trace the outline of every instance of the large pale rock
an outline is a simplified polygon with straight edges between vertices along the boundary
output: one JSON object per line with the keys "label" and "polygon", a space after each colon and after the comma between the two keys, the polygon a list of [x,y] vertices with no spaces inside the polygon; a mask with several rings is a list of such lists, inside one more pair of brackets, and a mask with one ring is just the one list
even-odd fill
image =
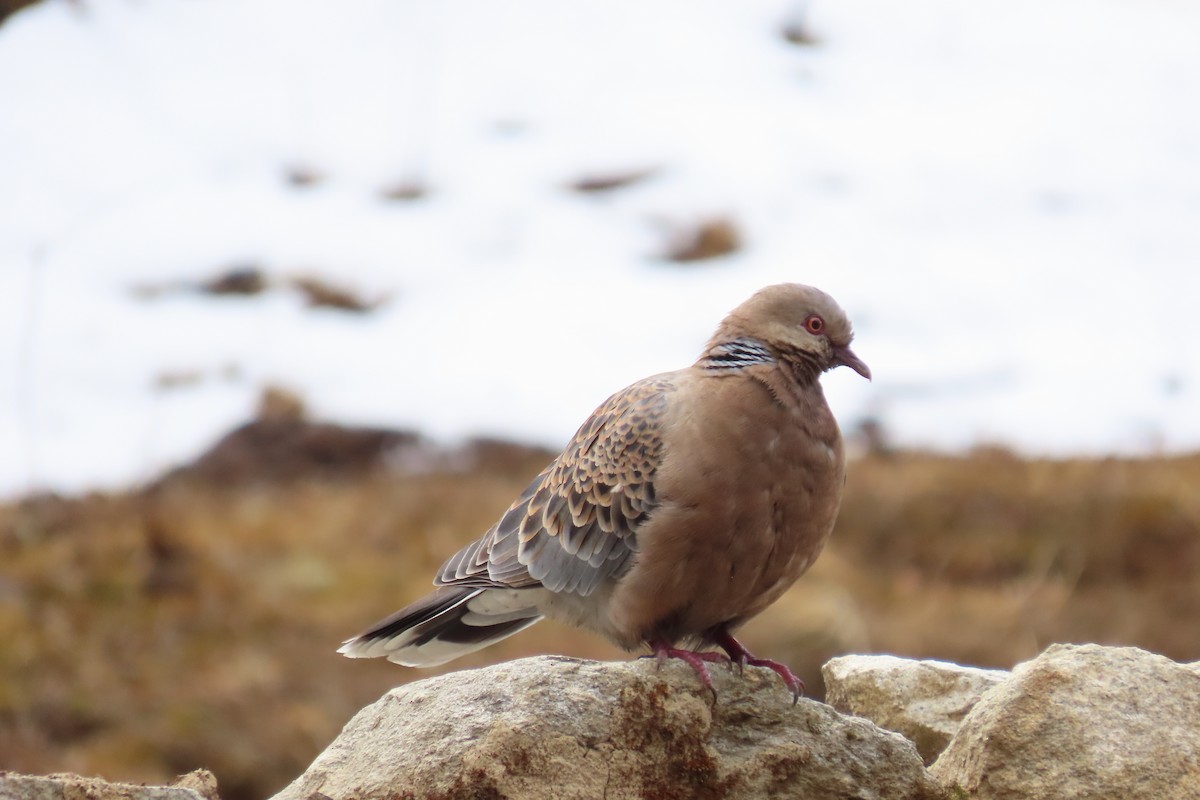
{"label": "large pale rock", "polygon": [[1195,800],[1200,797],[1200,674],[1185,666],[1139,649],[1083,645],[1053,645],[1037,658],[1016,667],[1009,679],[987,693],[967,716],[958,732],[930,771],[954,792],[983,800],[1058,798],[1074,800]]}
{"label": "large pale rock", "polygon": [[941,661],[905,659],[886,655],[851,655],[831,659],[822,669],[826,686],[826,701],[837,710],[867,718],[880,727],[900,733],[913,742],[926,762],[930,763],[943,751],[959,728],[963,719],[984,693],[1009,677],[1008,671],[972,668]]}
{"label": "large pale rock", "polygon": [[171,786],[151,786],[121,783],[111,783],[102,779],[65,773],[37,776],[0,771],[0,800],[218,800],[215,777],[207,770],[197,770],[181,777]]}
{"label": "large pale rock", "polygon": [[943,798],[942,789],[928,776],[912,743],[863,719],[842,716],[826,705],[806,700],[794,705],[776,674],[750,667],[744,676],[718,665],[711,670],[719,697],[715,704],[687,665],[670,661],[659,670],[652,660],[607,663],[541,656],[432,678],[395,689],[354,717],[307,771],[273,800],[383,800],[387,798],[507,798],[571,800],[575,798],[740,798],[858,798],[865,800]]}

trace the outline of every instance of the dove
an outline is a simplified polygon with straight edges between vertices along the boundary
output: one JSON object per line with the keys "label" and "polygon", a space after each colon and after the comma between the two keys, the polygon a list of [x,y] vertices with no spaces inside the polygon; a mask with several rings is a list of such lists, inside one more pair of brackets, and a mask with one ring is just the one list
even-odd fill
{"label": "dove", "polygon": [[608,398],[582,425],[559,456],[542,471],[484,535],[447,559],[434,580],[436,590],[346,641],[338,652],[352,658],[381,657],[412,668],[439,665],[512,635],[547,617],[599,634],[630,652],[646,647],[660,662],[676,658],[690,665],[700,682],[715,695],[707,665],[716,662],[765,667],[778,674],[797,700],[805,686],[787,665],[753,655],[733,636],[740,626],[776,601],[816,560],[834,528],[845,480],[845,460],[840,431],[819,383],[822,373],[843,365],[870,380],[870,368],[849,349],[854,335],[847,316],[833,298],[812,286],[789,283],[764,287],[728,314],[692,366],[642,379]]}

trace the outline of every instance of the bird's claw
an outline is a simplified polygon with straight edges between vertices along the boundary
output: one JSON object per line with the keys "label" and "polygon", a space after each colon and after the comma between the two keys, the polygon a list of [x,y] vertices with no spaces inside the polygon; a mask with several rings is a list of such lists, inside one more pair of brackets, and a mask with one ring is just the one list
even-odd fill
{"label": "bird's claw", "polygon": [[736,662],[739,666],[739,670],[744,674],[744,669],[746,665],[764,667],[773,671],[781,677],[793,695],[793,705],[797,704],[799,698],[804,692],[806,687],[802,679],[795,675],[789,667],[779,662],[755,657],[727,631],[721,631],[716,639],[716,643],[726,650],[732,662]]}
{"label": "bird's claw", "polygon": [[718,697],[706,664],[715,662],[726,662],[732,669],[736,664],[739,674],[744,675],[745,666],[766,667],[781,677],[793,696],[793,705],[797,704],[799,698],[805,691],[805,683],[786,665],[773,660],[755,657],[730,634],[722,633],[715,642],[724,649],[728,655],[713,651],[695,651],[674,647],[663,641],[650,641],[652,653],[644,656],[656,658],[659,670],[669,657],[681,660],[691,666],[701,684],[712,693],[714,705]]}
{"label": "bird's claw", "polygon": [[691,666],[700,682],[712,695],[714,705],[717,700],[717,693],[712,681],[706,663],[719,662],[731,663],[731,659],[724,654],[713,651],[696,651],[673,647],[661,642],[652,642],[651,646],[653,650],[652,656],[656,658],[659,670],[669,657],[683,661]]}
{"label": "bird's claw", "polygon": [[806,686],[803,680],[793,673],[787,665],[768,659],[751,657],[738,660],[744,664],[768,668],[780,676],[793,694],[793,705],[797,704],[800,696],[804,693]]}

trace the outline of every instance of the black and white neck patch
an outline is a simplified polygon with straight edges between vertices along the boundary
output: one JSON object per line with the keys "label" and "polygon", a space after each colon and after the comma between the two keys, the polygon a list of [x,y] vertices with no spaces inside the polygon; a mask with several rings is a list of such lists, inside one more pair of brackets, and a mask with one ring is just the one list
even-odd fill
{"label": "black and white neck patch", "polygon": [[771,364],[775,362],[774,357],[764,344],[752,338],[740,338],[713,345],[697,363],[702,369],[719,372],[737,371],[758,364]]}

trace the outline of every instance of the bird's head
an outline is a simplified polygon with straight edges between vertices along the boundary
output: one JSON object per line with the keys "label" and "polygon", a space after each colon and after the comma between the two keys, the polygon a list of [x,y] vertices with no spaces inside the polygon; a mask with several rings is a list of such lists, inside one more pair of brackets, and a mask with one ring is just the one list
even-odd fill
{"label": "bird's head", "polygon": [[803,284],[785,283],[765,287],[731,312],[722,325],[718,336],[738,335],[751,337],[784,354],[797,353],[809,359],[823,371],[846,365],[870,381],[870,368],[849,349],[853,338],[852,326],[845,313],[833,298],[821,290]]}

